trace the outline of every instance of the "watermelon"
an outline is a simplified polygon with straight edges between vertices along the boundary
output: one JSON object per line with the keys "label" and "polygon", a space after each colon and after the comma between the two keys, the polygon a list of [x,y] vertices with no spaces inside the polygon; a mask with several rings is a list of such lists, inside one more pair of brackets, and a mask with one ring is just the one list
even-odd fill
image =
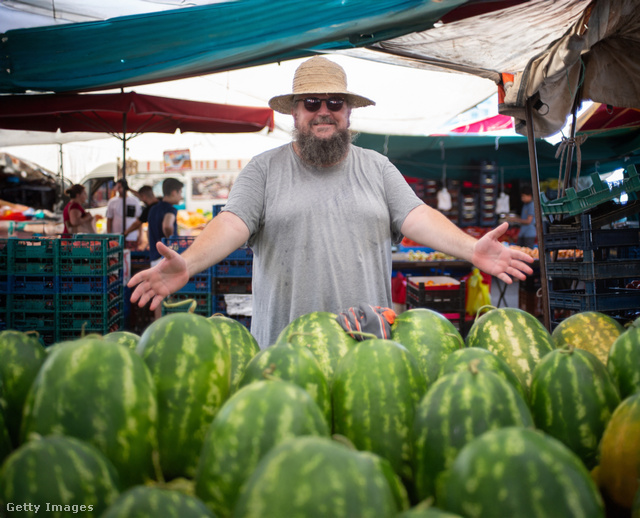
{"label": "watermelon", "polygon": [[307,348],[314,354],[330,385],[333,379],[333,374],[341,358],[347,353],[349,349],[355,346],[358,342],[348,334],[337,321],[337,315],[329,312],[313,312],[298,317],[285,327],[276,340],[276,345],[289,342],[293,345]]}
{"label": "watermelon", "polygon": [[528,391],[530,386],[532,371],[543,356],[552,351],[551,335],[536,317],[524,311],[514,308],[499,308],[488,311],[475,320],[467,334],[466,343],[467,347],[479,347],[487,349],[503,359],[515,373],[524,388]]}
{"label": "watermelon", "polygon": [[348,438],[357,449],[373,452],[388,460],[395,472],[404,480],[412,481],[410,435],[417,405],[428,388],[417,360],[406,348],[396,342],[382,339],[370,339],[359,343],[342,358],[335,373],[332,394],[334,432]]}
{"label": "watermelon", "polygon": [[150,374],[140,357],[126,347],[115,347],[102,339],[87,338],[59,344],[48,355],[32,385],[25,404],[21,434],[22,440],[29,439],[33,433],[43,436],[51,434],[62,434],[84,440],[98,448],[116,466],[122,486],[126,488],[152,478],[153,470],[152,457],[157,450],[157,408],[154,385]]}
{"label": "watermelon", "polygon": [[584,312],[576,313],[561,321],[552,333],[552,343],[555,348],[560,348],[567,344],[593,353],[606,366],[609,350],[613,343],[624,331],[624,327],[610,316],[596,311],[586,311]]}
{"label": "watermelon", "polygon": [[[27,442],[10,455],[0,470],[0,508],[8,510],[7,516],[45,516],[55,518],[66,518],[77,513],[84,517],[99,517],[102,513],[118,496],[118,477],[114,467],[97,449],[84,442],[72,437],[58,436],[47,436]],[[21,511],[16,506],[25,504],[31,507],[23,507]]]}
{"label": "watermelon", "polygon": [[199,499],[193,496],[187,495],[178,491],[156,487],[136,486],[121,494],[100,518],[147,518],[152,517],[175,518],[214,518],[214,516]]}
{"label": "watermelon", "polygon": [[475,438],[492,429],[512,426],[533,427],[533,419],[524,399],[513,386],[497,374],[487,370],[477,370],[479,360],[470,362],[465,371],[457,372],[443,376],[431,387],[418,406],[413,428],[413,463],[418,497],[422,499],[435,495],[436,483],[440,474],[450,467],[461,448]]}
{"label": "watermelon", "polygon": [[134,333],[127,331],[115,331],[106,334],[102,337],[107,341],[116,343],[135,350],[140,338],[140,336]]}
{"label": "watermelon", "polygon": [[614,502],[625,508],[630,509],[633,503],[634,496],[639,489],[640,467],[640,393],[636,393],[622,401],[612,415],[601,439],[600,452],[600,463],[596,470],[596,479],[603,492],[607,494]]}
{"label": "watermelon", "polygon": [[204,443],[196,476],[196,494],[218,516],[230,516],[241,488],[260,460],[271,448],[292,437],[303,435],[329,436],[329,429],[320,410],[308,393],[296,385],[285,381],[274,380],[255,382],[241,389],[227,401],[211,424]]}
{"label": "watermelon", "polygon": [[580,459],[560,442],[537,430],[515,427],[509,427],[489,431],[474,439],[462,448],[443,480],[438,493],[438,505],[448,511],[460,514],[467,518],[509,517],[528,518],[604,518],[604,505],[597,488]]}
{"label": "watermelon", "polygon": [[417,308],[403,312],[397,316],[391,328],[392,332],[391,339],[405,346],[417,359],[428,385],[436,380],[441,366],[450,354],[464,346],[464,342],[459,332],[449,320],[435,311],[425,308]]}
{"label": "watermelon", "polygon": [[632,509],[632,517],[630,518],[640,518],[640,487],[636,493]]}
{"label": "watermelon", "polygon": [[619,390],[622,399],[640,391],[640,327],[631,326],[614,341],[609,351],[606,365],[608,370],[616,384]]}
{"label": "watermelon", "polygon": [[209,318],[223,334],[230,348],[231,360],[231,393],[235,392],[244,373],[246,367],[249,362],[260,350],[258,343],[246,326],[231,318],[216,314]]}
{"label": "watermelon", "polygon": [[230,389],[231,357],[228,344],[219,326],[212,323],[206,317],[196,314],[179,312],[165,315],[151,324],[141,336],[136,351],[143,359],[150,371],[157,390],[158,414],[158,437],[162,472],[166,479],[181,477],[194,478],[198,459],[208,427],[219,409],[228,397]]}
{"label": "watermelon", "polygon": [[460,515],[447,512],[431,506],[431,499],[426,501],[426,503],[421,503],[414,507],[399,514],[396,518],[462,518]]}
{"label": "watermelon", "polygon": [[455,372],[468,371],[470,362],[474,361],[475,367],[479,370],[488,370],[499,375],[512,385],[525,400],[527,400],[527,392],[518,378],[510,367],[503,359],[486,349],[475,347],[468,347],[456,351],[449,355],[441,367],[438,377]]}
{"label": "watermelon", "polygon": [[534,369],[532,379],[530,404],[536,427],[562,442],[580,458],[588,469],[592,469],[596,464],[599,443],[607,423],[620,401],[617,389],[606,368],[596,356],[587,351],[570,347],[557,349],[546,355]]}
{"label": "watermelon", "polygon": [[0,408],[0,466],[1,466],[5,458],[11,453],[12,449],[12,444],[7,427],[6,427],[4,414]]}
{"label": "watermelon", "polygon": [[286,343],[270,347],[261,351],[249,362],[239,386],[242,387],[254,382],[274,378],[292,382],[307,391],[323,413],[330,429],[332,425],[331,396],[327,380],[313,354],[307,349]]}
{"label": "watermelon", "polygon": [[24,403],[31,385],[39,370],[46,356],[45,349],[35,336],[15,330],[0,331],[0,378],[2,379],[6,426],[14,446],[19,445],[19,435]]}
{"label": "watermelon", "polygon": [[394,518],[402,509],[381,467],[372,454],[357,451],[327,438],[309,436],[290,439],[272,449],[260,462],[241,491],[232,518],[279,518],[290,517],[319,518]]}

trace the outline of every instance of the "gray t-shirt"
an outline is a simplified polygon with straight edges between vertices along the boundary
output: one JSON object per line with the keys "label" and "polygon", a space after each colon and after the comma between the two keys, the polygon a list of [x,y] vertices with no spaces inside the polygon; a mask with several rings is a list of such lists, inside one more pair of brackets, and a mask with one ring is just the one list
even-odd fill
{"label": "gray t-shirt", "polygon": [[396,168],[382,154],[351,145],[347,158],[337,166],[326,168],[311,167],[302,162],[293,150],[291,143],[255,156],[240,174],[231,190],[225,210],[233,213],[242,219],[250,231],[249,245],[254,251],[253,276],[253,307],[251,331],[262,348],[273,345],[278,335],[289,322],[301,315],[315,311],[339,312],[362,303],[391,307],[391,244],[401,239],[400,229],[408,213],[422,203]]}

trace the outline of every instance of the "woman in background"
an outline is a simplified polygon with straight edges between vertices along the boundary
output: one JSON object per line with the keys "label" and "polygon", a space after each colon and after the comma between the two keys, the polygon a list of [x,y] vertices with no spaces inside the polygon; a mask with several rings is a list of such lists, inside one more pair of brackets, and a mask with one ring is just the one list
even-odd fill
{"label": "woman in background", "polygon": [[95,233],[94,216],[86,211],[83,207],[88,198],[86,190],[81,184],[75,184],[64,192],[71,198],[63,210],[64,234],[67,235],[82,233]]}

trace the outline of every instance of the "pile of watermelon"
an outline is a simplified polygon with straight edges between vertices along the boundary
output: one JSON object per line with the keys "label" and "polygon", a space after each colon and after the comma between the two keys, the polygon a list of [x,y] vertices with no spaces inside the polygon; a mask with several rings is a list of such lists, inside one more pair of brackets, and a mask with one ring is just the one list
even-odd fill
{"label": "pile of watermelon", "polygon": [[269,349],[261,350],[245,326],[227,317],[172,312],[151,324],[141,336],[125,332],[88,336],[43,348],[35,335],[11,330],[0,332],[0,516],[174,517],[263,518],[445,518],[466,517],[571,518],[640,517],[640,320],[625,327],[604,313],[583,312],[564,319],[550,334],[534,316],[515,308],[489,309],[475,320],[465,339],[445,317],[428,309],[413,309],[400,314],[391,328],[391,339],[348,335],[330,312],[314,312],[293,320]]}

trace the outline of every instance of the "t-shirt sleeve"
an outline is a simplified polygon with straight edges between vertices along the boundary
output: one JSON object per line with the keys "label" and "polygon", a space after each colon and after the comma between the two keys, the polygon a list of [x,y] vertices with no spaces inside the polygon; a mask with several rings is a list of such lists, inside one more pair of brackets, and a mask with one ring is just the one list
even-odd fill
{"label": "t-shirt sleeve", "polygon": [[147,206],[143,208],[141,213],[138,219],[141,223],[147,223],[148,221],[149,214],[150,208],[151,207]]}
{"label": "t-shirt sleeve", "polygon": [[253,158],[245,167],[238,176],[232,187],[227,202],[222,210],[230,212],[239,217],[247,226],[252,237],[259,231],[263,224],[264,210],[265,185],[266,177],[264,166],[259,165],[257,161]]}
{"label": "t-shirt sleeve", "polygon": [[387,159],[383,172],[384,186],[391,219],[391,226],[393,241],[396,243],[402,239],[401,228],[406,218],[411,211],[424,203],[415,193],[397,168]]}

